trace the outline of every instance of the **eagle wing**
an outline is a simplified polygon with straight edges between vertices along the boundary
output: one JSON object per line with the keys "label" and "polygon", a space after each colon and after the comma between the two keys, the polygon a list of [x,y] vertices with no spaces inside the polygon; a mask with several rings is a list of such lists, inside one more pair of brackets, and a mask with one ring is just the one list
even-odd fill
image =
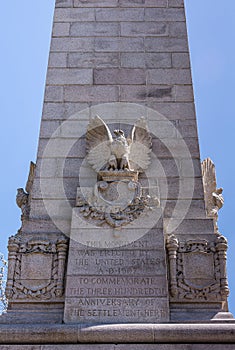
{"label": "eagle wing", "polygon": [[111,144],[113,140],[111,133],[108,127],[104,121],[98,116],[96,116],[90,120],[87,130],[86,137],[86,142],[87,150],[88,154],[87,159],[89,163],[96,172],[100,171],[106,164],[109,160],[111,155]]}
{"label": "eagle wing", "polygon": [[27,193],[30,193],[32,188],[33,183],[35,174],[36,164],[31,161],[30,163],[30,167],[27,183],[25,188]]}
{"label": "eagle wing", "polygon": [[145,117],[140,117],[134,125],[128,138],[128,142],[130,147],[130,151],[129,158],[131,169],[142,171],[148,168],[150,161],[150,154],[152,145],[152,141],[147,125]]}
{"label": "eagle wing", "polygon": [[211,159],[209,158],[208,158],[203,161],[201,165],[202,169],[202,176],[204,189],[205,201],[207,211],[210,211],[214,205],[214,200],[213,193],[215,193],[217,188],[216,179],[215,166]]}

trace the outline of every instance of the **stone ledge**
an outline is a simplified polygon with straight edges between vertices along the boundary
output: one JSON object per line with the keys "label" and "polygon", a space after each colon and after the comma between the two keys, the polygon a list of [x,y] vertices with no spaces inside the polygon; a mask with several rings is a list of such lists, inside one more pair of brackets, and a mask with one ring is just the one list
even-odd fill
{"label": "stone ledge", "polygon": [[121,324],[89,326],[79,325],[27,325],[23,324],[19,325],[0,325],[0,344],[82,344],[86,344],[90,343],[101,344],[146,343],[163,343],[167,344],[186,343],[190,344],[201,343],[217,343],[222,344],[235,343],[235,319],[229,324],[224,323],[186,324]]}

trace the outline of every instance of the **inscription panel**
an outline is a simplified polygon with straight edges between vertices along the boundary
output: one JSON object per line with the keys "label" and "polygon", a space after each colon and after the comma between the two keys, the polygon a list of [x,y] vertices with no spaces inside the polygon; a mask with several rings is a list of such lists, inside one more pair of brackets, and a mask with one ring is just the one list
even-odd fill
{"label": "inscription panel", "polygon": [[140,250],[89,250],[84,249],[82,250],[73,250],[69,260],[68,269],[68,275],[86,275],[87,273],[92,274],[102,275],[106,274],[111,275],[141,275],[145,274],[150,275],[166,275],[166,269],[164,250],[148,250],[144,249]]}
{"label": "inscription panel", "polygon": [[163,277],[150,276],[152,277],[138,276],[119,276],[86,276],[82,277],[76,276],[67,276],[67,285],[66,296],[69,297],[106,297],[120,297],[122,296],[129,297],[133,296],[138,297],[167,297],[166,278],[162,276]]}
{"label": "inscription panel", "polygon": [[[85,221],[85,228],[78,225],[73,216],[68,261],[66,284],[64,319],[65,323],[103,324],[108,323],[160,323],[169,321],[169,307],[167,277],[165,249],[163,230],[160,226],[152,229],[137,240],[133,240],[135,228],[126,228],[119,231],[105,228],[102,234],[102,228],[94,228],[90,229]],[[80,233],[84,239],[80,239]]]}
{"label": "inscription panel", "polygon": [[160,300],[153,298],[114,298],[82,298],[78,299],[70,298],[66,304],[65,313],[70,322],[98,322],[102,323],[105,318],[106,323],[129,322],[139,323],[140,321],[145,322],[164,322],[168,321],[168,313],[166,308],[164,299]]}

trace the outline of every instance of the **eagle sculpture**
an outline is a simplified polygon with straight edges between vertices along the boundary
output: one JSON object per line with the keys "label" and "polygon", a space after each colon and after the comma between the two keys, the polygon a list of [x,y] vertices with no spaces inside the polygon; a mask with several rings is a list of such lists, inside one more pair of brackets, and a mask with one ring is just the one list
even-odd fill
{"label": "eagle sculpture", "polygon": [[215,231],[217,232],[218,230],[218,223],[217,225],[218,217],[218,212],[222,207],[224,203],[224,199],[222,194],[223,190],[222,188],[217,188],[216,173],[214,164],[210,158],[206,158],[202,163],[202,175],[204,191],[205,201],[205,205],[206,209],[207,217],[212,218],[213,218],[214,222]]}
{"label": "eagle sculpture", "polygon": [[122,130],[114,130],[114,136],[105,122],[98,116],[96,116],[89,121],[86,137],[88,155],[87,158],[89,163],[96,172],[103,170],[110,171],[143,171],[148,168],[150,161],[150,155],[152,143],[150,134],[148,130],[145,118],[142,117],[134,124],[128,137],[127,138]]}

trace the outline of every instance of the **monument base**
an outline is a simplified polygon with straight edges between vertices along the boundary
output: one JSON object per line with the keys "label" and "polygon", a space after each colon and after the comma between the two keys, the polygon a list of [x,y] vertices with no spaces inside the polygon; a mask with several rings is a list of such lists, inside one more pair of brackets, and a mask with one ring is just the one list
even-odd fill
{"label": "monument base", "polygon": [[88,350],[93,349],[112,350],[116,349],[161,350],[171,350],[175,349],[186,350],[190,349],[197,350],[209,349],[218,350],[234,350],[235,340],[235,320],[231,320],[226,322],[213,322],[202,324],[124,324],[95,326],[69,325],[29,325],[25,326],[21,325],[1,325],[0,330],[0,344],[6,344],[6,350],[20,349],[33,349],[39,350],[70,349]]}

